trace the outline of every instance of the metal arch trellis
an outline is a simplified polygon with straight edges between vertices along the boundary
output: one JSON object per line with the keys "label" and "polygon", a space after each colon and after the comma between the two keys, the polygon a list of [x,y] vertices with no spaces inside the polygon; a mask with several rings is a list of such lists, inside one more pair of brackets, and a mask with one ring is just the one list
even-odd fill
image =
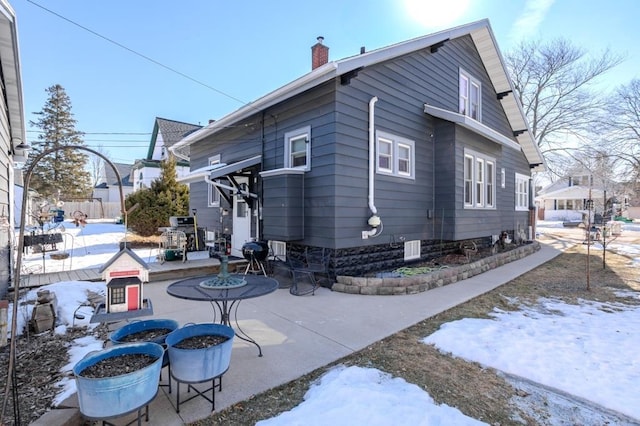
{"label": "metal arch trellis", "polygon": [[24,238],[23,238],[26,216],[28,193],[30,183],[33,173],[35,167],[42,158],[54,152],[67,149],[77,149],[87,151],[102,158],[113,170],[116,176],[118,182],[122,216],[125,227],[125,248],[126,243],[127,213],[125,207],[122,180],[119,172],[113,163],[101,153],[88,147],[71,145],[66,145],[49,149],[39,154],[33,161],[26,173],[24,183],[24,187],[21,211],[21,217],[17,253],[18,254],[16,264],[14,271],[15,277],[14,286],[14,296],[12,312],[11,337],[9,359],[5,392],[0,415],[0,424],[4,424],[4,418],[9,396],[9,391],[13,389],[12,395],[14,396],[14,420],[19,421],[19,413],[17,397],[17,383],[15,383],[15,369],[17,321],[18,308],[22,261],[22,255],[24,247]]}

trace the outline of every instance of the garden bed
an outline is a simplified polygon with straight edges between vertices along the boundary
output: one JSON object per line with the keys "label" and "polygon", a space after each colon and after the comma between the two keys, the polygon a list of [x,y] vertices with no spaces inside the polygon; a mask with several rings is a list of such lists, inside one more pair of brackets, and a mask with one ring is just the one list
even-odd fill
{"label": "garden bed", "polygon": [[[538,241],[520,246],[492,255],[490,251],[479,252],[469,259],[469,263],[455,263],[459,262],[466,262],[468,258],[464,255],[451,255],[425,263],[418,264],[402,268],[404,274],[357,277],[345,276],[336,276],[336,283],[332,285],[332,290],[351,294],[374,295],[391,295],[414,294],[469,278],[495,268],[527,256],[539,250],[540,246]],[[411,273],[412,268],[419,273]]]}

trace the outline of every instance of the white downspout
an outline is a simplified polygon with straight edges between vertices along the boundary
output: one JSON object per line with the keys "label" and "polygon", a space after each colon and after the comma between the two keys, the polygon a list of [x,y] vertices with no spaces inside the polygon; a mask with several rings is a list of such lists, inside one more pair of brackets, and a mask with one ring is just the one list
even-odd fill
{"label": "white downspout", "polygon": [[369,102],[369,180],[368,184],[369,188],[368,199],[368,205],[373,215],[377,215],[377,209],[374,203],[374,189],[375,167],[375,104],[378,100],[378,96],[373,96]]}
{"label": "white downspout", "polygon": [[362,231],[362,239],[367,239],[370,237],[377,237],[382,231],[382,224],[381,220],[377,214],[377,209],[375,205],[375,190],[374,192],[375,169],[375,104],[379,99],[375,96],[369,100],[369,165],[368,196],[368,205],[372,215],[368,220],[368,223],[371,229]]}

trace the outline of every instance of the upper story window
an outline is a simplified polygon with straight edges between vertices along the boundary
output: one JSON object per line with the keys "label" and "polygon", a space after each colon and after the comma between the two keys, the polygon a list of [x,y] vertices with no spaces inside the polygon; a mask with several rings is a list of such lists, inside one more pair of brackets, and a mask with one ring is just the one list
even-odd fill
{"label": "upper story window", "polygon": [[415,174],[415,145],[413,141],[381,131],[377,131],[377,160],[376,171],[381,174],[386,174],[413,179]]}
{"label": "upper story window", "polygon": [[481,121],[481,85],[479,81],[461,69],[459,75],[459,113],[470,117],[478,121]]}
{"label": "upper story window", "polygon": [[306,127],[285,133],[285,151],[284,168],[298,168],[307,171],[311,170],[311,130],[310,126],[306,126]]}
{"label": "upper story window", "polygon": [[[208,207],[220,207],[220,194],[217,188],[210,184],[208,186]],[[210,157],[208,162],[210,166],[220,164],[221,160],[220,154]]]}
{"label": "upper story window", "polygon": [[485,155],[469,150],[465,149],[463,162],[464,208],[484,208],[491,209],[495,208],[495,181],[496,177],[495,168],[495,159]]}
{"label": "upper story window", "polygon": [[515,190],[515,209],[522,211],[529,209],[529,183],[530,177],[516,173],[515,178],[516,183]]}

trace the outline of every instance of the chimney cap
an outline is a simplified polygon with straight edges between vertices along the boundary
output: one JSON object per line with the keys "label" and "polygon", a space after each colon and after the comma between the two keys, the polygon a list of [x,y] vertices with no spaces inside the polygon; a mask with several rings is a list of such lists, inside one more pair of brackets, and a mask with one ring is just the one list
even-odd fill
{"label": "chimney cap", "polygon": [[318,36],[317,39],[318,43],[322,44],[324,40],[324,37],[322,36]]}

